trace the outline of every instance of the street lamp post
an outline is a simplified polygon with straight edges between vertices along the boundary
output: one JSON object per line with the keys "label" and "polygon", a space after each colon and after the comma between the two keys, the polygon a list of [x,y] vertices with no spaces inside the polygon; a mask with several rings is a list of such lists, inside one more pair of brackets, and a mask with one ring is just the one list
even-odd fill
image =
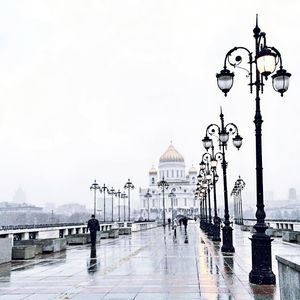
{"label": "street lamp post", "polygon": [[245,183],[243,179],[239,176],[234,185],[234,187],[231,194],[232,195],[234,196],[234,203],[236,216],[236,220],[237,220],[236,224],[241,225],[243,225],[243,217],[242,198],[241,191],[244,189],[245,185]]}
{"label": "street lamp post", "polygon": [[171,213],[172,225],[174,225],[174,199],[176,196],[176,195],[173,190],[169,193],[169,195],[171,202]]}
{"label": "street lamp post", "polygon": [[126,208],[125,201],[127,197],[128,197],[124,191],[121,195],[121,197],[123,200],[123,220],[125,223],[126,219],[126,215],[125,206]]}
{"label": "street lamp post", "polygon": [[[262,118],[260,106],[260,95],[263,91],[264,84],[264,80],[278,68],[276,73],[272,77],[272,84],[275,91],[279,92],[282,96],[288,89],[289,85],[289,81],[291,74],[286,71],[283,67],[281,54],[276,48],[267,46],[266,41],[266,35],[258,26],[258,18],[256,15],[256,25],[253,31],[255,42],[255,56],[253,57],[252,52],[244,47],[234,47],[226,54],[224,62],[224,68],[217,76],[217,81],[219,88],[223,91],[226,97],[233,84],[234,73],[227,70],[227,63],[234,67],[239,67],[243,60],[242,56],[238,55],[235,56],[235,61],[231,60],[233,52],[240,50],[248,55],[248,60],[249,70],[247,69],[249,80],[250,94],[255,86],[255,100],[256,106],[254,122],[255,123],[256,157],[256,185],[257,189],[256,194],[256,217],[257,221],[254,226],[255,232],[252,236],[251,240],[252,248],[252,269],[249,275],[249,282],[257,284],[275,284],[276,280],[275,276],[272,270],[271,247],[271,238],[265,232],[267,228],[265,221],[266,214],[264,209],[263,188],[262,144]],[[253,65],[254,69],[255,78],[253,82]]]}
{"label": "street lamp post", "polygon": [[149,203],[150,199],[152,196],[149,190],[149,188],[147,192],[144,196],[145,196],[146,199],[147,197],[147,204],[148,210],[147,208],[148,222],[150,220],[149,216],[149,212],[150,208],[149,207]]}
{"label": "street lamp post", "polygon": [[130,180],[129,178],[128,180],[124,186],[124,189],[128,189],[128,221],[130,222],[131,219],[130,214],[130,190],[133,189],[134,189],[134,185],[133,184]]}
{"label": "street lamp post", "polygon": [[97,190],[101,191],[101,189],[99,185],[97,184],[96,180],[93,181],[95,182],[91,185],[90,190],[94,190],[94,215],[96,218],[96,192]]}
{"label": "street lamp post", "polygon": [[230,135],[236,135],[232,138],[234,146],[238,149],[242,146],[242,137],[238,133],[238,129],[236,125],[232,123],[224,124],[224,116],[221,109],[220,118],[221,122],[221,126],[214,124],[209,125],[206,130],[206,137],[202,140],[205,148],[207,150],[212,147],[212,139],[208,137],[208,135],[213,136],[218,138],[220,149],[221,147],[221,152],[216,155],[216,156],[221,162],[223,173],[224,199],[224,227],[222,228],[223,244],[221,248],[221,252],[235,252],[232,241],[232,228],[230,225],[230,220],[228,204],[227,179],[227,163],[225,155],[225,149],[227,149],[227,144]]}
{"label": "street lamp post", "polygon": [[158,182],[158,188],[159,186],[162,190],[163,200],[163,227],[167,226],[166,225],[165,218],[165,189],[168,189],[169,185],[164,179],[164,176],[161,181]]}
{"label": "street lamp post", "polygon": [[120,200],[121,194],[122,194],[120,190],[118,188],[118,192],[116,192],[116,196],[118,197],[118,220],[120,223]]}
{"label": "street lamp post", "polygon": [[103,201],[104,206],[103,213],[103,220],[105,223],[106,219],[106,201],[105,197],[106,191],[109,192],[109,191],[108,187],[104,184],[100,191],[101,193],[102,191],[104,196]]}
{"label": "street lamp post", "polygon": [[111,202],[112,201],[112,220],[111,218],[112,222],[114,222],[114,218],[113,217],[114,217],[113,204],[113,198],[115,194],[115,189],[112,187],[109,192],[110,195],[111,193],[112,198]]}

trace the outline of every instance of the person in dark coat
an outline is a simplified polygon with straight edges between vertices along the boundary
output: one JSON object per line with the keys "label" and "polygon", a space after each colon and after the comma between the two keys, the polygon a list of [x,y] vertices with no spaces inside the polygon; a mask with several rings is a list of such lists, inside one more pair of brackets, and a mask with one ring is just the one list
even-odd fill
{"label": "person in dark coat", "polygon": [[185,233],[187,233],[187,228],[188,220],[185,216],[182,221],[184,226]]}
{"label": "person in dark coat", "polygon": [[92,247],[94,247],[96,243],[96,239],[97,231],[100,231],[100,227],[99,222],[95,217],[94,213],[92,216],[91,214],[91,218],[88,222],[87,226],[87,230],[91,231],[90,232],[91,244]]}

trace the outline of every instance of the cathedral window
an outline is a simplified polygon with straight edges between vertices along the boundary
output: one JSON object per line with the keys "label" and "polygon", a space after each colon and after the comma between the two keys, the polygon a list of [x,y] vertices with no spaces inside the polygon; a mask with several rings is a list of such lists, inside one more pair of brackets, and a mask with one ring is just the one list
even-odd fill
{"label": "cathedral window", "polygon": [[152,179],[152,184],[155,184],[155,180],[153,176]]}
{"label": "cathedral window", "polygon": [[187,206],[187,200],[188,199],[184,198],[184,206]]}
{"label": "cathedral window", "polygon": [[169,178],[169,171],[167,169],[166,173],[166,177]]}
{"label": "cathedral window", "polygon": [[155,199],[153,199],[152,202],[152,207],[155,207]]}
{"label": "cathedral window", "polygon": [[177,179],[179,176],[179,170],[177,170]]}
{"label": "cathedral window", "polygon": [[192,177],[192,183],[195,183],[195,177]]}

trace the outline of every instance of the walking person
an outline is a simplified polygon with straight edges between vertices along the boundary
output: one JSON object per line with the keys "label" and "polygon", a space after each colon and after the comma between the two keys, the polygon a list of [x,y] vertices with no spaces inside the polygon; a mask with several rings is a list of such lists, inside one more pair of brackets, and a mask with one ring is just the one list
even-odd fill
{"label": "walking person", "polygon": [[177,237],[177,233],[176,228],[177,230],[178,223],[177,219],[174,219],[173,223],[174,237],[175,239]]}
{"label": "walking person", "polygon": [[96,219],[94,213],[93,215],[92,213],[91,218],[88,222],[87,227],[87,231],[90,230],[91,246],[94,247],[96,243],[96,239],[97,231],[100,231],[100,228],[99,221]]}
{"label": "walking person", "polygon": [[187,234],[187,229],[188,221],[187,217],[184,217],[182,221],[184,226],[185,234]]}

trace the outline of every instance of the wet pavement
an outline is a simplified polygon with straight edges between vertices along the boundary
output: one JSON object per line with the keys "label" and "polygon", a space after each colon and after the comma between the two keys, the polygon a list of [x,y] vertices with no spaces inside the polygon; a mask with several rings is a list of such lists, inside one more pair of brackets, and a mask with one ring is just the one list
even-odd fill
{"label": "wet pavement", "polygon": [[199,228],[199,223],[190,223],[188,227],[188,243],[185,243],[185,236],[183,230],[177,229],[177,238],[174,238],[172,229],[162,227],[135,233],[130,236],[121,236],[117,239],[102,240],[96,249],[91,249],[89,245],[70,247],[62,253],[37,257],[33,260],[17,261],[0,267],[0,299],[24,299],[28,300],[37,299],[58,299],[62,300],[71,299],[127,299],[143,300],[178,299],[227,300],[232,299],[243,300],[252,299],[263,300],[280,299],[278,281],[278,270],[275,255],[288,254],[300,254],[300,246],[283,242],[276,237],[272,245],[273,271],[276,275],[277,286],[260,286],[249,284],[248,275],[251,269],[251,254],[250,233],[240,231],[237,227],[234,231],[234,245],[236,250],[234,254],[224,254],[220,252],[220,243],[210,241]]}

